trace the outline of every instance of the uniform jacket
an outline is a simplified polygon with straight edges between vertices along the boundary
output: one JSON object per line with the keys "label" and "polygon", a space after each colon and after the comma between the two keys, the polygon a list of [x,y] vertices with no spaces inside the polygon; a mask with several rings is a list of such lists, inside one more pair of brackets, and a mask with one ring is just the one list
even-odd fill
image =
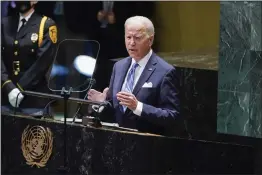
{"label": "uniform jacket", "polygon": [[[19,21],[19,15],[4,17],[1,23],[1,40],[2,46],[1,69],[2,105],[9,105],[8,98],[8,94],[12,89],[17,88],[21,90],[26,90],[42,92],[48,92],[46,74],[52,64],[54,57],[56,48],[57,36],[57,30],[55,22],[52,19],[48,18],[43,23],[42,31],[40,31],[40,25],[43,17],[34,12],[27,22],[26,25],[17,32]],[[25,96],[20,105],[21,108],[43,108],[46,104],[46,100],[34,97]]]}

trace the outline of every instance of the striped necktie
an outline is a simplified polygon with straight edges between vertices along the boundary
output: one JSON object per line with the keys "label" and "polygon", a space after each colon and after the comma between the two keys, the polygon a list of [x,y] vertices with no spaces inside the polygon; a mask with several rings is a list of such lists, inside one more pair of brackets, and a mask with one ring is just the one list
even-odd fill
{"label": "striped necktie", "polygon": [[[140,65],[138,63],[134,63],[131,68],[127,76],[127,78],[125,86],[124,91],[132,93],[134,86],[133,88],[134,84],[135,72],[136,68]],[[123,109],[124,113],[127,107],[125,106],[123,106]]]}

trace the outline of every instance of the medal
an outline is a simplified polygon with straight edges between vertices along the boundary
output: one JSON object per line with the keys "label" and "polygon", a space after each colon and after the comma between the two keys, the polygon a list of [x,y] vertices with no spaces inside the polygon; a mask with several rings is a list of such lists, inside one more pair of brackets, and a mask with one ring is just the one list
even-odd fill
{"label": "medal", "polygon": [[34,33],[31,35],[31,40],[34,44],[38,39],[38,34]]}

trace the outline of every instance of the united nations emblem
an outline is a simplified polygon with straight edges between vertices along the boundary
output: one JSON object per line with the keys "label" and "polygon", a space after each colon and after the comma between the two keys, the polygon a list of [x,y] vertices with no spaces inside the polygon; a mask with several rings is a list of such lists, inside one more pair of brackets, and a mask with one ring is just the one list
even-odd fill
{"label": "united nations emblem", "polygon": [[28,165],[34,166],[35,165],[39,168],[44,167],[49,159],[52,152],[53,144],[53,138],[51,130],[49,128],[45,128],[41,126],[37,126],[29,127],[29,124],[24,130],[22,134],[21,142],[21,146],[24,158],[26,159]]}

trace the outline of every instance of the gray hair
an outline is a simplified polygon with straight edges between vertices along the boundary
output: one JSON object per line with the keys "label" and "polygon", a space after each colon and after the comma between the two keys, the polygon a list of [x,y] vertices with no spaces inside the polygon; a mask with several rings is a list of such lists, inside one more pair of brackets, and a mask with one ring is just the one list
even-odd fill
{"label": "gray hair", "polygon": [[146,29],[146,33],[148,37],[153,35],[155,34],[154,27],[154,26],[151,20],[146,17],[142,16],[135,16],[128,18],[125,22],[124,27],[125,25],[125,29],[128,25],[133,25],[140,24],[140,25],[142,24]]}

